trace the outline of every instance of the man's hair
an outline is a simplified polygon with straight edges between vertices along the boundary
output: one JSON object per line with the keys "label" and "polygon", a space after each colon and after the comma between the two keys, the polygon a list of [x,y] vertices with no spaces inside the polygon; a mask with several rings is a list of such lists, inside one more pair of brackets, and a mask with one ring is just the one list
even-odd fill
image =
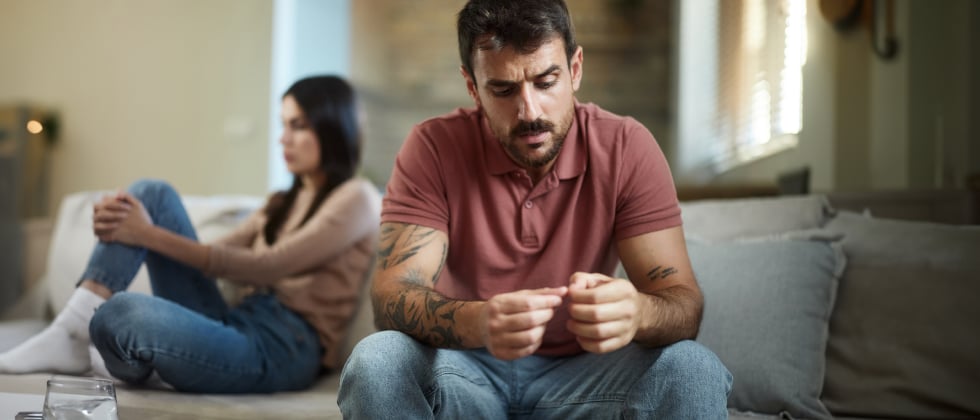
{"label": "man's hair", "polygon": [[574,37],[574,32],[569,13],[564,0],[469,0],[458,15],[457,27],[460,57],[463,65],[470,77],[474,77],[472,61],[474,50],[498,50],[509,46],[522,53],[531,53],[556,35],[562,38],[565,46],[566,58],[569,63],[577,47]]}

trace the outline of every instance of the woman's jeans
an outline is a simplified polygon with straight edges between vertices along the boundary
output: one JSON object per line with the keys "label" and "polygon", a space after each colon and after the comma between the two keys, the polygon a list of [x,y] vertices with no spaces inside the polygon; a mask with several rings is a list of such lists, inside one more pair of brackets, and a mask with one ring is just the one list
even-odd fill
{"label": "woman's jeans", "polygon": [[658,349],[645,348],[632,344],[608,354],[587,353],[569,357],[530,356],[511,361],[498,360],[484,350],[448,350],[431,348],[400,332],[384,331],[367,337],[358,344],[342,372],[338,403],[345,418],[386,419],[402,418],[411,419],[630,419],[727,419],[727,397],[731,389],[732,376],[711,351],[692,341],[683,341]]}
{"label": "woman's jeans", "polygon": [[[197,270],[146,249],[114,243],[98,242],[81,279],[93,279],[116,293],[95,312],[90,325],[91,340],[105,361],[106,367],[113,376],[131,383],[143,383],[155,370],[165,382],[180,391],[210,393],[253,393],[304,389],[311,385],[319,374],[322,352],[317,333],[302,317],[286,308],[271,294],[252,295],[234,309],[227,306],[214,281]],[[155,225],[195,240],[196,234],[177,193],[168,184],[158,181],[141,180],[133,184],[128,191],[143,203]],[[154,296],[125,292],[142,263],[146,264]]]}

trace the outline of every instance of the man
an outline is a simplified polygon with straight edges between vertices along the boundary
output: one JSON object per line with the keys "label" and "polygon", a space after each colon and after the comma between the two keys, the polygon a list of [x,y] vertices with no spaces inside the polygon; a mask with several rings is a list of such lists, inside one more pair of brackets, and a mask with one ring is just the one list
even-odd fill
{"label": "man", "polygon": [[[583,51],[576,44],[564,1],[471,0],[457,16],[462,75],[476,107],[425,121],[413,129],[398,156],[383,205],[380,246],[371,294],[379,332],[361,341],[342,372],[339,404],[346,418],[725,418],[731,375],[710,351],[695,343],[703,301],[686,252],[676,195],[666,161],[651,134],[637,122],[575,101],[574,94],[582,79]],[[611,278],[618,256],[631,280]]]}

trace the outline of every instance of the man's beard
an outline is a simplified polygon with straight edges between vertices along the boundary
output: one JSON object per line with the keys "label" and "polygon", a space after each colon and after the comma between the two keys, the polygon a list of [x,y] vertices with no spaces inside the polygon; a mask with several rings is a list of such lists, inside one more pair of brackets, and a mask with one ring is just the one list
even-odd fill
{"label": "man's beard", "polygon": [[[553,122],[540,119],[529,122],[520,122],[511,131],[508,137],[508,141],[502,142],[510,157],[523,166],[529,168],[539,168],[544,166],[553,161],[557,156],[560,151],[568,131],[568,127],[565,127],[564,132],[558,133],[554,132],[555,126]],[[552,133],[552,142],[551,146],[542,157],[534,158],[523,152],[518,143],[517,138],[523,135],[533,135],[548,132]],[[541,147],[545,147],[545,142],[534,146],[529,146],[532,150],[536,150]]]}

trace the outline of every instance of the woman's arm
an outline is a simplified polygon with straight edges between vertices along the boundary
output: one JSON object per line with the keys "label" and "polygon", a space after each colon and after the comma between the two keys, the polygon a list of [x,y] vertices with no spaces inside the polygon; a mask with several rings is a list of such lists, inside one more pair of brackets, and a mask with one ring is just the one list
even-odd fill
{"label": "woman's arm", "polygon": [[100,240],[107,242],[119,242],[124,244],[146,248],[189,266],[202,270],[207,267],[210,253],[209,247],[184,236],[154,225],[149,213],[138,199],[127,193],[121,192],[113,196],[108,196],[95,206],[93,217],[94,232]]}
{"label": "woman's arm", "polygon": [[223,277],[232,281],[256,285],[268,285],[284,277],[304,272],[344,252],[368,235],[377,232],[380,218],[380,196],[373,185],[366,181],[344,183],[332,193],[305,225],[298,230],[280,238],[268,249],[258,250],[229,247],[216,244],[211,245],[206,272],[210,275]]}

